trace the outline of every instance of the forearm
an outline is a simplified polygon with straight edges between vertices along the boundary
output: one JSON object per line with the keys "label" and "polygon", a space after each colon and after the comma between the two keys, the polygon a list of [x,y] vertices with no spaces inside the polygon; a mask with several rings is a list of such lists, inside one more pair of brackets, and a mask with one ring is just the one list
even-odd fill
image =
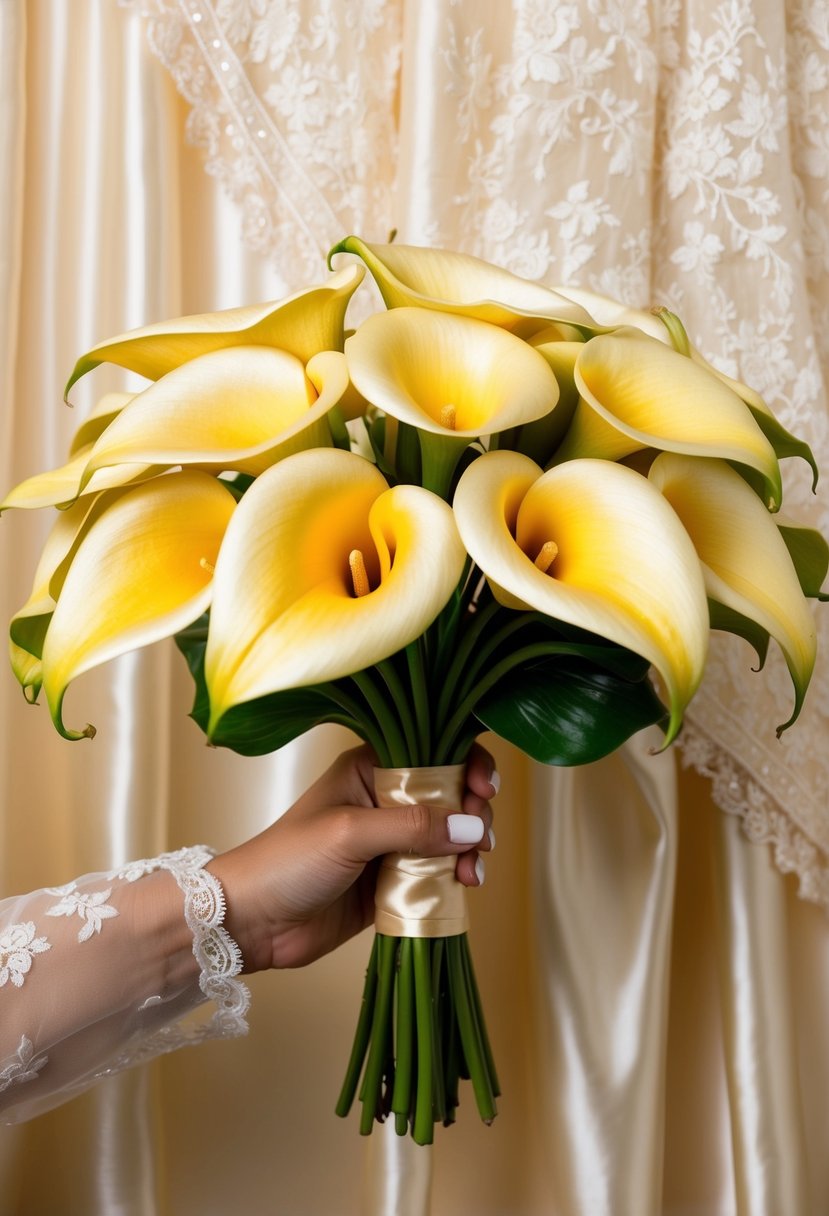
{"label": "forearm", "polygon": [[[203,1002],[213,981],[205,972],[213,963],[194,958],[194,925],[200,940],[207,933],[219,962],[220,988],[234,969],[231,942],[221,935],[215,908],[216,883],[200,868],[208,853],[192,851],[173,866],[179,876],[158,867],[167,863],[163,858],[128,868],[120,875],[91,874],[63,888],[45,890],[0,904],[0,1112],[12,1122],[48,1108],[102,1075],[210,1033],[235,1033],[244,1028],[243,1015],[247,992],[231,979],[228,1004],[239,1014],[212,1028],[173,1033],[169,1027]],[[216,922],[205,928],[192,912],[186,917],[184,885],[201,893],[201,903]]]}

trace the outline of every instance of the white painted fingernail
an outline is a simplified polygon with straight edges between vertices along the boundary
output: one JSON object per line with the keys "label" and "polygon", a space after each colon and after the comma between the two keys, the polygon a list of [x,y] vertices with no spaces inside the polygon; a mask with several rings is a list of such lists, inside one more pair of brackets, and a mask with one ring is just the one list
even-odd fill
{"label": "white painted fingernail", "polygon": [[479,886],[484,884],[485,878],[485,868],[483,859],[479,856],[476,861],[475,866],[475,872]]}
{"label": "white painted fingernail", "polygon": [[496,796],[500,790],[501,784],[501,777],[497,770],[494,770],[491,775],[490,783]]}
{"label": "white painted fingernail", "polygon": [[485,827],[483,820],[476,816],[461,814],[454,814],[447,817],[448,832],[450,841],[455,844],[476,844],[483,838]]}
{"label": "white painted fingernail", "polygon": [[494,850],[496,844],[496,840],[495,833],[491,827],[488,832],[488,836],[490,844],[490,849]]}

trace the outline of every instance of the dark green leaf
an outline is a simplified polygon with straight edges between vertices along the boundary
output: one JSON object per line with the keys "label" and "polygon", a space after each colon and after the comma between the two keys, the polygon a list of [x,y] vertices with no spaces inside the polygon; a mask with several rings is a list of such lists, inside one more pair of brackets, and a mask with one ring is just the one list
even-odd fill
{"label": "dark green leaf", "polygon": [[751,619],[709,598],[708,604],[711,628],[731,633],[741,637],[753,647],[758,657],[758,670],[762,669],[766,660],[769,642],[769,633]]}
{"label": "dark green leaf", "polygon": [[778,524],[781,535],[787,547],[805,596],[825,601],[829,598],[829,593],[822,593],[821,588],[829,569],[829,546],[821,534],[816,529]]}
{"label": "dark green leaf", "polygon": [[[213,745],[225,747],[245,756],[263,755],[278,749],[320,723],[342,719],[342,713],[330,699],[313,687],[271,694],[232,708],[222,718],[212,740]],[[206,731],[209,719],[209,699],[204,676],[204,661],[208,618],[206,613],[201,619],[175,636],[175,641],[185,657],[195,684],[195,696],[190,715],[202,730]]]}
{"label": "dark green leaf", "polygon": [[551,659],[529,668],[510,672],[476,707],[476,715],[483,725],[514,744],[531,757],[545,764],[571,766],[592,762],[612,752],[638,730],[666,719],[666,712],[648,680],[628,681],[612,673],[578,661]]}

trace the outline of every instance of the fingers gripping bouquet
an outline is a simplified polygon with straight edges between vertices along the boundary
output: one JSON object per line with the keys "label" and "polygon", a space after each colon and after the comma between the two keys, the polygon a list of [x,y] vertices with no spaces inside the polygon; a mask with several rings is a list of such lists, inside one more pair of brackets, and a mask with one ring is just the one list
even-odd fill
{"label": "fingers gripping bouquet", "polygon": [[[189,664],[196,690],[192,715],[211,742],[250,756],[274,750],[322,721],[347,725],[372,746],[378,758],[377,797],[384,804],[460,799],[465,758],[477,734],[489,728],[544,764],[574,765],[596,760],[645,726],[659,722],[670,745],[703,674],[710,628],[736,632],[755,648],[761,667],[772,637],[783,652],[793,683],[793,704],[780,732],[798,716],[815,661],[815,633],[807,598],[822,599],[829,549],[819,533],[781,518],[780,457],[801,457],[818,476],[810,449],[785,430],[756,393],[705,363],[673,313],[640,313],[582,291],[548,289],[461,254],[400,246],[374,246],[350,236],[331,252],[363,260],[388,306],[346,337],[345,312],[366,271],[351,259],[318,286],[276,303],[160,323],[101,343],[78,360],[67,388],[104,361],[147,377],[142,393],[107,395],[80,426],[66,465],[21,483],[0,508],[58,507],[28,601],[11,622],[11,663],[29,701],[44,694],[57,730],[69,740],[94,734],[64,724],[63,697],[73,678],[120,653],[173,635]],[[452,861],[386,858],[377,889],[377,928],[354,1047],[337,1110],[345,1115],[359,1089],[362,1132],[392,1114],[398,1132],[429,1143],[435,1122],[453,1121],[461,1077],[470,1077],[481,1117],[493,1119],[498,1085],[467,943],[463,889],[454,879]]]}

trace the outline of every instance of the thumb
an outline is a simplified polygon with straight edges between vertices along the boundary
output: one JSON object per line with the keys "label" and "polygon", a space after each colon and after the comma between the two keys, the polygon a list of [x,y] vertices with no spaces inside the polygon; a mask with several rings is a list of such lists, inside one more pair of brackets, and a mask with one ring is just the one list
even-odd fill
{"label": "thumb", "polygon": [[387,809],[354,808],[349,820],[347,847],[356,861],[365,863],[386,853],[409,853],[425,856],[455,855],[466,852],[483,840],[486,829],[485,821],[478,816],[453,812],[444,808],[421,805],[413,805]]}

